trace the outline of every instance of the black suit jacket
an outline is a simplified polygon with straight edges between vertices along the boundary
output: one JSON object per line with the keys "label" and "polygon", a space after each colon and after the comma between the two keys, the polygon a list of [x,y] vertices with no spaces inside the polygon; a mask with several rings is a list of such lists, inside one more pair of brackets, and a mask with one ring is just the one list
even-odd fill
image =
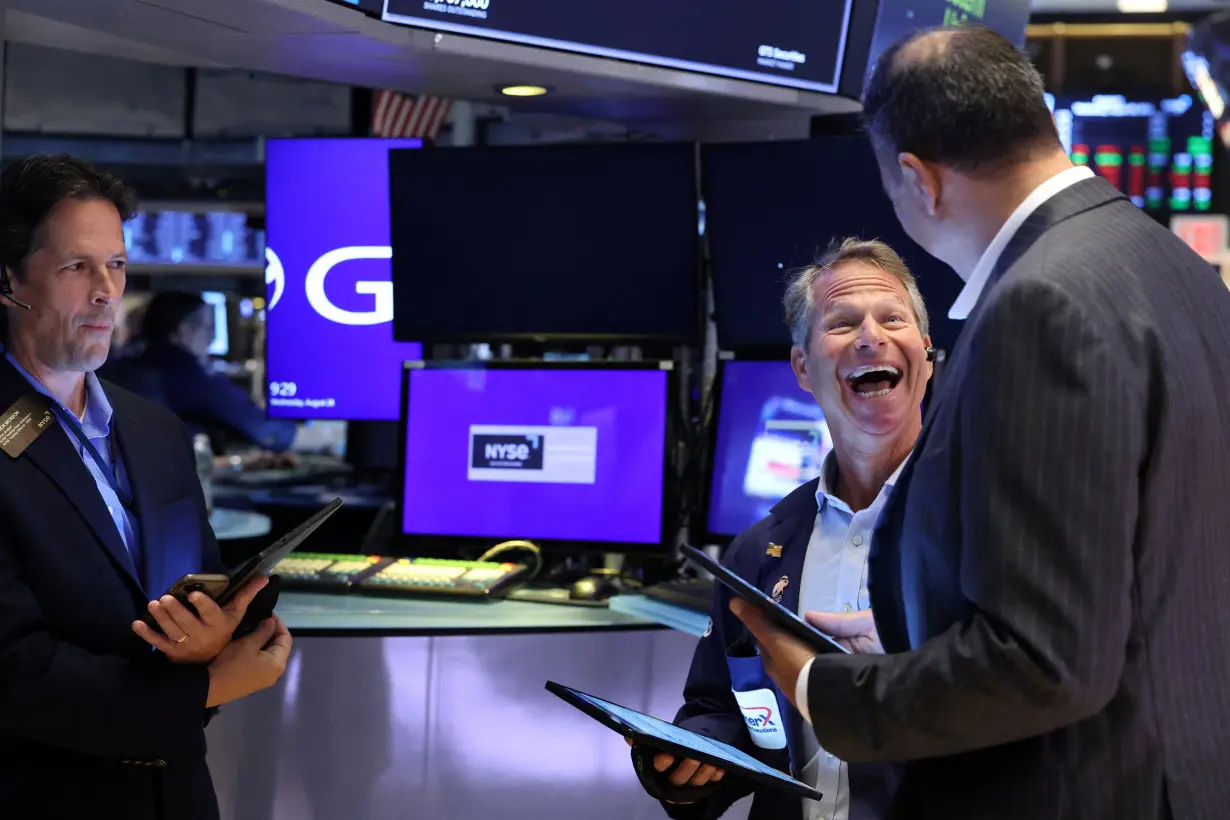
{"label": "black suit jacket", "polygon": [[[102,814],[129,819],[214,820],[218,810],[205,760],[204,724],[208,674],[203,666],[173,665],[132,632],[131,623],[183,573],[222,570],[196,473],[193,452],[180,422],[171,413],[114,386],[104,386],[113,407],[112,430],[128,471],[145,559],[141,573],[134,574],[122,541],[91,475],[61,425],[53,424],[16,459],[0,454],[0,725],[0,814],[32,818],[86,817]],[[0,358],[0,411],[33,390],[13,367]],[[155,815],[158,798],[165,798],[165,814]]]}
{"label": "black suit jacket", "polygon": [[949,361],[945,382],[877,529],[870,558],[869,585],[877,625],[888,655],[816,659],[809,677],[809,710],[822,745],[848,760],[910,760],[894,803],[896,817],[1069,819],[1222,818],[1230,804],[1230,714],[1225,687],[1230,675],[1230,438],[1230,293],[1208,264],[1097,178],[1079,183],[1048,201],[1028,219],[1004,252]]}

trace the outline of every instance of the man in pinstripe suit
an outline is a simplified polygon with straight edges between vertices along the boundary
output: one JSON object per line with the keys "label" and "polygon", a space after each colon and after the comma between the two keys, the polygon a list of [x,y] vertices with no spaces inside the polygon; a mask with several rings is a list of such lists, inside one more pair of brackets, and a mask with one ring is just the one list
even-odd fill
{"label": "man in pinstripe suit", "polygon": [[896,45],[879,59],[864,100],[865,116],[894,208],[911,236],[967,279],[954,311],[969,317],[915,448],[880,519],[869,560],[871,615],[809,616],[817,625],[847,639],[878,637],[887,654],[817,655],[736,602],[733,607],[757,636],[777,685],[794,696],[822,746],[850,762],[906,761],[893,811],[900,817],[1108,820],[1223,817],[1230,808],[1230,537],[1230,294],[1207,263],[1087,169],[1072,166],[1057,139],[1036,71],[1010,43],[986,29],[927,31]]}

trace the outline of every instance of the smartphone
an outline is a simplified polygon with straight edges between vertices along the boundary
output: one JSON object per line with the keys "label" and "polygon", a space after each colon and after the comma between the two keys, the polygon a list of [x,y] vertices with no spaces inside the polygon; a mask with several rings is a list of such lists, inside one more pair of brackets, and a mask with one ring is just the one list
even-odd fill
{"label": "smartphone", "polygon": [[[200,591],[215,601],[229,585],[230,577],[224,574],[194,573],[183,576],[165,593],[175,598],[182,604],[195,616],[199,614],[189,599],[189,594]],[[163,631],[157,621],[147,609],[144,613],[141,620],[161,635]]]}

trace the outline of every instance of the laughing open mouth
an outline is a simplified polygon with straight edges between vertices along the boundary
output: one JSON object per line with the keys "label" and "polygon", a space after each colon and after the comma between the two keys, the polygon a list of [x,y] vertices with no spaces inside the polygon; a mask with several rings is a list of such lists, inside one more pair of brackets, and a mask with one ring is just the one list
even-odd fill
{"label": "laughing open mouth", "polygon": [[854,393],[862,398],[872,399],[888,395],[898,384],[902,378],[902,374],[897,368],[890,365],[868,365],[857,368],[847,377],[847,381]]}

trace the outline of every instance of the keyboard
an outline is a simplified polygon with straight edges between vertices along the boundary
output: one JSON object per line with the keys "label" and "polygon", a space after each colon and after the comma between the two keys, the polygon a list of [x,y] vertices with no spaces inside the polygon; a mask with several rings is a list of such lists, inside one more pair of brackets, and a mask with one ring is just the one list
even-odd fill
{"label": "keyboard", "polygon": [[272,571],[280,576],[282,585],[288,588],[321,591],[349,591],[357,581],[370,575],[396,560],[377,556],[366,556],[335,554],[297,553],[291,554],[276,565]]}
{"label": "keyboard", "polygon": [[464,597],[486,597],[494,595],[517,583],[528,575],[528,567],[523,564],[424,558],[396,560],[361,578],[355,586],[363,592],[386,594],[421,595]]}
{"label": "keyboard", "polygon": [[712,606],[715,584],[712,579],[693,578],[670,581],[643,588],[640,594],[657,601],[667,603],[697,612],[708,613]]}

